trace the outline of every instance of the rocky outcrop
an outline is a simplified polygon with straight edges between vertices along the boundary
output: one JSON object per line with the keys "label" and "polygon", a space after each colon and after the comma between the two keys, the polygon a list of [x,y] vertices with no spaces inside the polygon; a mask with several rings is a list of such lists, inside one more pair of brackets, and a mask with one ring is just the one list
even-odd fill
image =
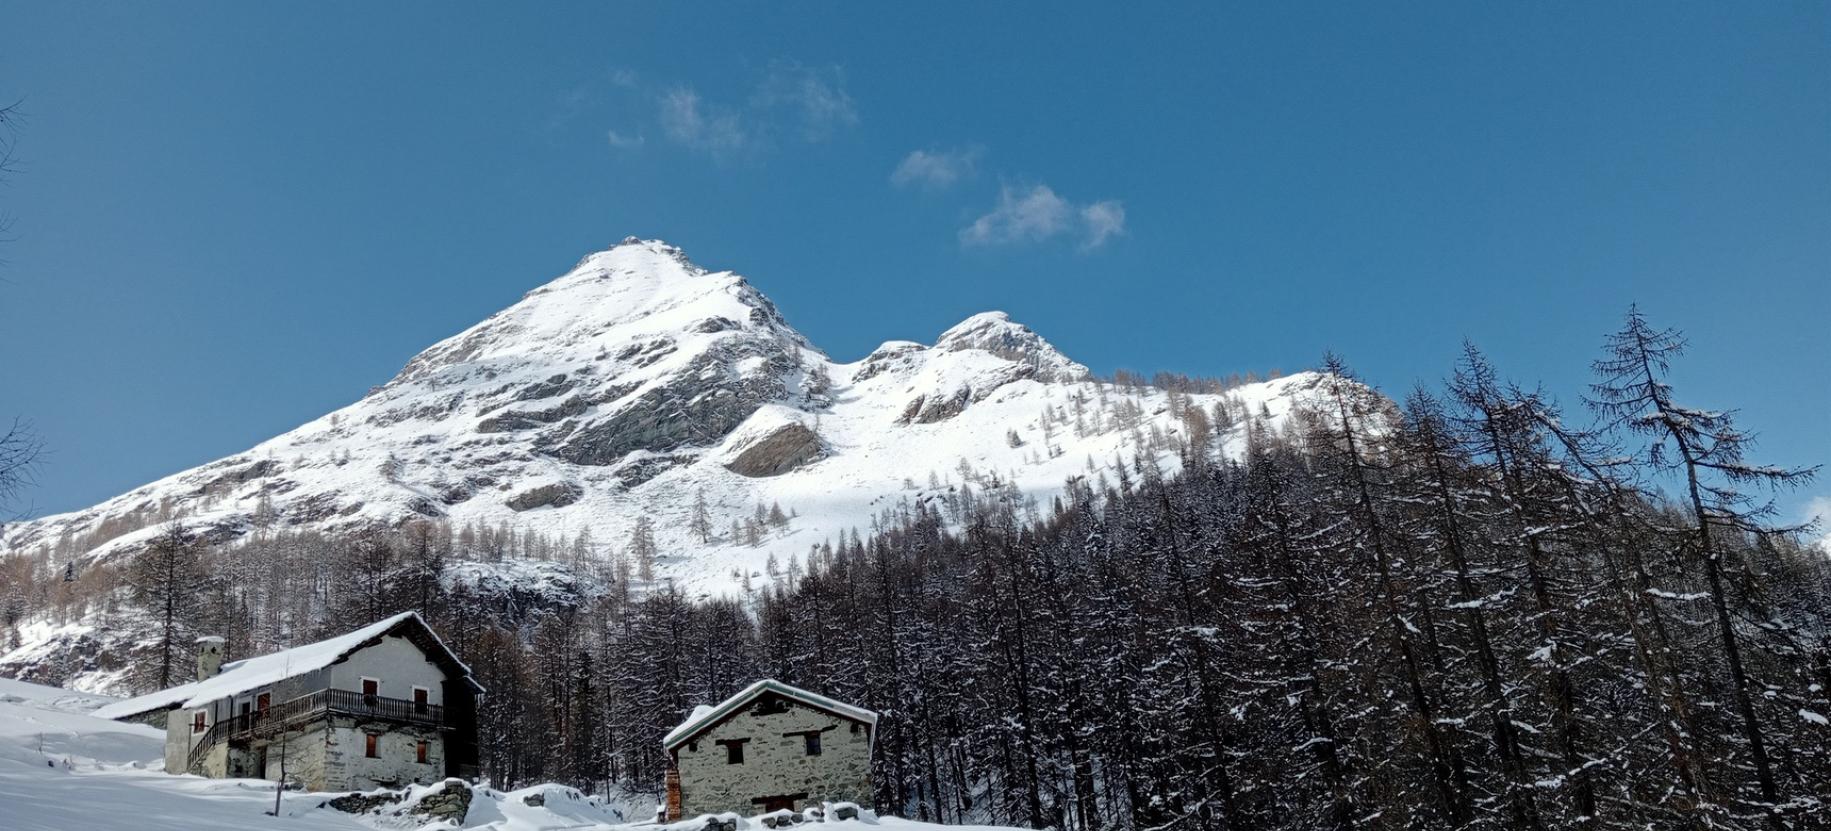
{"label": "rocky outcrop", "polygon": [[369,793],[353,793],[331,799],[325,803],[328,807],[346,813],[359,815],[373,813],[387,806],[399,804],[404,796],[401,792],[385,792]]}
{"label": "rocky outcrop", "polygon": [[454,826],[461,826],[466,818],[473,796],[472,790],[463,780],[453,778],[445,780],[440,788],[425,795],[407,813],[427,817],[433,820],[442,820],[451,822]]}
{"label": "rocky outcrop", "polygon": [[934,345],[936,349],[951,351],[970,349],[982,350],[1004,359],[1032,368],[1036,379],[1049,382],[1069,382],[1086,380],[1092,375],[1086,367],[1073,361],[1028,327],[1011,320],[1007,314],[995,311],[975,315],[943,333]]}
{"label": "rocky outcrop", "polygon": [[516,511],[520,512],[542,507],[563,507],[577,501],[582,495],[582,489],[571,483],[551,483],[521,491],[506,501],[507,506]]}
{"label": "rocky outcrop", "polygon": [[973,398],[971,389],[961,388],[949,395],[919,396],[908,403],[900,420],[907,424],[918,423],[923,424],[934,423],[946,420],[962,412]]}
{"label": "rocky outcrop", "polygon": [[[392,813],[397,816],[404,815],[434,821],[446,821],[455,826],[462,826],[474,796],[472,789],[464,780],[450,778],[440,783],[403,809],[395,808]],[[379,791],[371,793],[353,793],[327,800],[324,806],[346,813],[358,815],[381,813],[391,806],[398,806],[407,800],[409,791]]]}
{"label": "rocky outcrop", "polygon": [[588,405],[578,395],[567,399],[557,406],[539,410],[518,410],[503,412],[484,419],[477,425],[477,431],[481,433],[503,432],[517,430],[529,429],[556,422],[583,413]]}
{"label": "rocky outcrop", "polygon": [[[716,444],[765,403],[783,398],[788,393],[783,379],[796,364],[778,341],[733,338],[705,351],[682,371],[669,377],[668,383],[649,389],[617,408],[609,417],[579,426],[553,452],[564,461],[582,465],[613,465],[639,449],[663,454],[690,445]],[[737,368],[744,363],[756,364],[750,371],[740,373]]]}
{"label": "rocky outcrop", "polygon": [[768,477],[784,474],[822,457],[826,451],[820,437],[813,430],[798,422],[789,422],[744,445],[734,457],[725,463],[726,468],[738,474],[750,477]]}

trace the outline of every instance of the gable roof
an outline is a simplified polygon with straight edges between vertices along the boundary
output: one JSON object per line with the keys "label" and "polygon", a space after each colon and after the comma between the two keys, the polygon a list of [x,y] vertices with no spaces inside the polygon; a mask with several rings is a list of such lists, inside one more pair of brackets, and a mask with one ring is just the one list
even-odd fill
{"label": "gable roof", "polygon": [[395,635],[409,639],[451,675],[462,677],[476,690],[482,689],[471,677],[471,671],[445,645],[417,613],[411,611],[398,614],[345,634],[315,643],[224,664],[216,676],[175,686],[156,692],[111,704],[96,710],[93,715],[101,718],[120,719],[141,715],[152,711],[177,707],[191,708],[333,665],[386,636]]}
{"label": "gable roof", "polygon": [[789,685],[773,679],[764,679],[754,683],[714,706],[701,705],[695,708],[689,717],[663,737],[664,749],[670,750],[702,733],[765,693],[774,693],[814,708],[875,727],[877,720],[877,713]]}

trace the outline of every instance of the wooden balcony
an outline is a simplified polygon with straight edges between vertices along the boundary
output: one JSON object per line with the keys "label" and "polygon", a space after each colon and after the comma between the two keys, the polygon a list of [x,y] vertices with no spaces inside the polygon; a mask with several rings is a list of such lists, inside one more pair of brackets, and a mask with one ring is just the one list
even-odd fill
{"label": "wooden balcony", "polygon": [[270,739],[287,731],[297,729],[318,719],[334,715],[395,724],[424,726],[442,730],[450,729],[442,706],[386,697],[365,695],[347,690],[325,689],[309,693],[263,710],[256,710],[217,722],[195,740],[189,751],[188,768],[195,772],[210,748],[221,742]]}

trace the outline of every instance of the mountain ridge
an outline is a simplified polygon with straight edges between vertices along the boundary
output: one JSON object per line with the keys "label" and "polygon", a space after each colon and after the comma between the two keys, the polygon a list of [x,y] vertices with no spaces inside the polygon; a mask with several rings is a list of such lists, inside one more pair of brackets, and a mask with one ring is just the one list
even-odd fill
{"label": "mountain ridge", "polygon": [[[226,540],[268,528],[343,530],[423,519],[488,524],[622,542],[640,517],[649,517],[667,557],[660,573],[714,590],[732,585],[772,556],[790,556],[870,521],[897,500],[939,500],[958,487],[1007,486],[1030,502],[1057,496],[1073,477],[1095,477],[1144,454],[1161,466],[1176,467],[1175,445],[1190,442],[1189,408],[1230,422],[1197,439],[1229,454],[1244,440],[1239,418],[1258,414],[1279,422],[1321,376],[1305,373],[1221,392],[1181,394],[1105,383],[1002,310],[973,314],[926,344],[892,339],[855,362],[836,362],[790,325],[775,304],[735,271],[703,269],[673,244],[630,237],[526,293],[517,302],[412,356],[396,375],[356,401],[238,453],[157,480],[89,508],[15,524],[0,533],[0,548],[13,552],[56,546],[71,560],[107,558],[145,542],[158,522],[178,516],[211,539]],[[736,528],[764,504],[780,505],[795,517],[760,539],[741,539]],[[688,507],[702,500],[714,534],[687,533]]]}

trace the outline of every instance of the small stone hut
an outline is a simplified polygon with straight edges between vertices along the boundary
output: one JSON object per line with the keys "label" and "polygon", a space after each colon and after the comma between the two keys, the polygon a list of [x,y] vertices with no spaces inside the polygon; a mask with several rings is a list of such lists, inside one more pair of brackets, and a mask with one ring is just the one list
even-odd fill
{"label": "small stone hut", "polygon": [[702,814],[732,812],[748,815],[784,809],[797,810],[823,801],[871,803],[871,755],[877,718],[873,712],[767,678],[753,684],[715,706],[701,706],[662,739],[669,756],[667,818],[671,821]]}

